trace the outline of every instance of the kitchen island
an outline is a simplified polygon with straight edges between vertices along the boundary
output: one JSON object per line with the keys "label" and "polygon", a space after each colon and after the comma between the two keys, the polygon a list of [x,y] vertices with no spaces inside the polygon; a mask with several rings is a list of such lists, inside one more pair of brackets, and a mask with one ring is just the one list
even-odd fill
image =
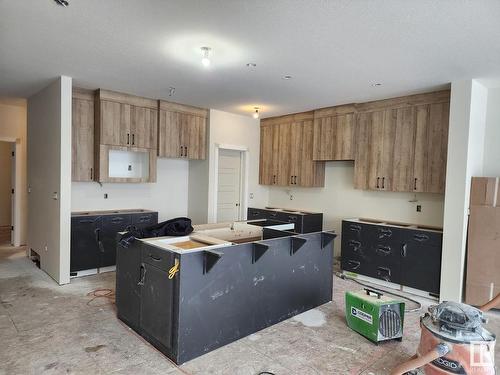
{"label": "kitchen island", "polygon": [[289,225],[248,221],[224,224],[208,224],[195,227],[194,233],[184,237],[167,237],[117,242],[117,253],[116,303],[118,317],[175,362],[180,364],[281,321],[332,300],[333,264],[333,241],[336,236],[333,232],[322,232],[296,235]]}

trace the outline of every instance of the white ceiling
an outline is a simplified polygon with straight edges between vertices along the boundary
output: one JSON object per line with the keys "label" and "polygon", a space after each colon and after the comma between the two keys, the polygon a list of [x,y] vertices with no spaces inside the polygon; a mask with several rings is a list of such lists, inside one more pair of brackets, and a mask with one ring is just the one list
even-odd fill
{"label": "white ceiling", "polygon": [[[60,7],[52,0],[0,0],[0,96],[29,97],[58,75],[72,76],[76,85],[91,88],[104,88],[233,112],[251,114],[253,106],[261,106],[263,117],[351,102],[383,98],[445,87],[451,80],[500,77],[500,0],[343,0],[258,0],[176,0],[71,0],[68,8]],[[201,65],[201,46],[213,47],[212,64],[208,70]],[[176,87],[175,96],[168,98],[169,86]],[[251,70],[244,65],[248,62],[257,62],[257,67]],[[280,78],[288,74],[294,78],[287,81]],[[382,87],[371,87],[374,82],[382,83]]]}

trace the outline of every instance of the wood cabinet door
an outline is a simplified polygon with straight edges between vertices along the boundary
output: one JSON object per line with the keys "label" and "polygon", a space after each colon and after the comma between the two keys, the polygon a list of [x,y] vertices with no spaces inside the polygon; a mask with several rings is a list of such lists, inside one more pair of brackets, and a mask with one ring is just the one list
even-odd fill
{"label": "wood cabinet door", "polygon": [[372,117],[371,113],[366,112],[357,114],[356,123],[356,136],[357,144],[355,156],[354,173],[354,189],[368,189],[368,179],[370,168],[371,160],[370,158],[371,154],[370,150],[371,146],[371,131]]}
{"label": "wood cabinet door", "polygon": [[201,117],[189,114],[182,113],[181,115],[181,137],[180,135],[181,145],[184,148],[183,153],[183,158],[194,159],[205,159],[206,155],[206,120]]}
{"label": "wood cabinet door", "polygon": [[157,148],[157,129],[158,115],[156,110],[148,108],[135,106],[131,106],[131,131],[130,129],[131,136],[130,145],[135,147],[155,149]]}
{"label": "wood cabinet door", "polygon": [[448,134],[449,120],[449,102],[417,106],[416,112],[415,153],[413,167],[413,178],[411,191],[419,192],[444,193],[445,187]]}
{"label": "wood cabinet door", "polygon": [[404,107],[396,109],[396,119],[394,133],[394,152],[392,178],[392,191],[400,191],[405,192],[413,190],[413,182],[414,174],[413,165],[415,150],[416,113],[415,107],[411,106],[409,107]]}
{"label": "wood cabinet door", "polygon": [[314,120],[313,142],[313,159],[321,161],[340,160],[355,160],[355,130],[354,113],[340,115],[320,118]]}
{"label": "wood cabinet door", "polygon": [[384,150],[384,141],[385,135],[384,128],[388,130],[388,126],[384,126],[385,119],[385,115],[384,111],[375,111],[365,115],[370,117],[366,125],[369,129],[368,147],[367,184],[368,189],[377,190],[381,190],[384,185],[385,188],[385,179],[382,186],[383,173],[388,169],[383,167],[383,160],[385,159]]}
{"label": "wood cabinet door", "polygon": [[314,125],[312,120],[307,120],[302,122],[296,131],[296,135],[299,139],[293,142],[292,143],[292,154],[297,153],[298,155],[295,168],[298,171],[294,173],[294,185],[305,187],[320,187],[324,186],[325,174],[325,163],[322,161],[313,161],[313,149]]}
{"label": "wood cabinet door", "polygon": [[181,114],[176,112],[161,110],[159,117],[159,145],[158,154],[160,157],[175,158],[180,158],[182,154],[181,153]]}
{"label": "wood cabinet door", "polygon": [[130,127],[130,105],[126,104],[123,104],[111,101],[101,100],[100,103],[100,144],[122,146],[129,146],[131,142]]}
{"label": "wood cabinet door", "polygon": [[377,170],[377,174],[380,179],[379,185],[379,190],[393,191],[393,170],[394,158],[395,138],[395,134],[398,112],[396,109],[389,109],[384,111],[383,120],[383,126],[382,133],[378,135],[381,136],[382,149],[379,155]]}
{"label": "wood cabinet door", "polygon": [[282,186],[286,186],[290,185],[291,175],[290,171],[291,165],[290,155],[291,137],[291,123],[283,123],[272,126],[278,127],[278,148],[273,150],[273,159],[277,159],[277,171],[276,184]]}
{"label": "wood cabinet door", "polygon": [[72,103],[72,181],[93,181],[94,177],[94,102],[90,100],[77,99],[73,98]]}
{"label": "wood cabinet door", "polygon": [[276,177],[274,173],[273,163],[274,153],[274,140],[279,138],[274,136],[276,126],[272,125],[262,125],[260,129],[260,149],[259,172],[259,184],[264,185],[272,185],[275,183]]}
{"label": "wood cabinet door", "polygon": [[289,167],[288,185],[300,185],[303,177],[302,174],[303,143],[307,141],[304,137],[303,131],[304,129],[304,122],[292,122],[290,125],[290,137],[289,158],[290,162]]}

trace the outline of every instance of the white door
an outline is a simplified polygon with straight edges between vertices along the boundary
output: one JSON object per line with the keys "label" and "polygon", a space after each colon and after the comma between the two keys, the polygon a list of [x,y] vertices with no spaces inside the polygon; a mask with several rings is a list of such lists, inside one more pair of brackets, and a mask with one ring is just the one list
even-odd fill
{"label": "white door", "polygon": [[16,153],[15,155],[16,147],[16,143],[11,143],[11,199],[11,244],[14,245],[14,236],[15,238],[14,231],[17,229],[14,227],[15,219],[15,195],[17,192],[15,191],[16,171]]}
{"label": "white door", "polygon": [[217,210],[217,222],[231,222],[240,220],[241,196],[241,172],[242,152],[234,150],[219,149],[218,172]]}

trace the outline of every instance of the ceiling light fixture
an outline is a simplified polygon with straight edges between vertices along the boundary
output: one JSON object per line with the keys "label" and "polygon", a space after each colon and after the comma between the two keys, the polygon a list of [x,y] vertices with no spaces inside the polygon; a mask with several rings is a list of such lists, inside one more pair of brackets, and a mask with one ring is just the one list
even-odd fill
{"label": "ceiling light fixture", "polygon": [[373,82],[372,87],[379,87],[383,85],[380,83],[374,83]]}
{"label": "ceiling light fixture", "polygon": [[209,54],[211,50],[211,48],[209,47],[201,47],[201,50],[203,55],[202,62],[203,66],[208,67],[210,64]]}
{"label": "ceiling light fixture", "polygon": [[292,79],[292,76],[290,75],[285,75],[281,78],[284,80],[288,80]]}
{"label": "ceiling light fixture", "polygon": [[259,107],[254,107],[255,111],[253,114],[253,118],[256,119],[260,118],[259,117]]}
{"label": "ceiling light fixture", "polygon": [[255,63],[249,62],[251,63],[247,63],[246,66],[250,68],[253,68],[257,66],[257,64]]}
{"label": "ceiling light fixture", "polygon": [[69,4],[70,3],[66,0],[55,0],[56,3],[62,6],[67,7]]}

